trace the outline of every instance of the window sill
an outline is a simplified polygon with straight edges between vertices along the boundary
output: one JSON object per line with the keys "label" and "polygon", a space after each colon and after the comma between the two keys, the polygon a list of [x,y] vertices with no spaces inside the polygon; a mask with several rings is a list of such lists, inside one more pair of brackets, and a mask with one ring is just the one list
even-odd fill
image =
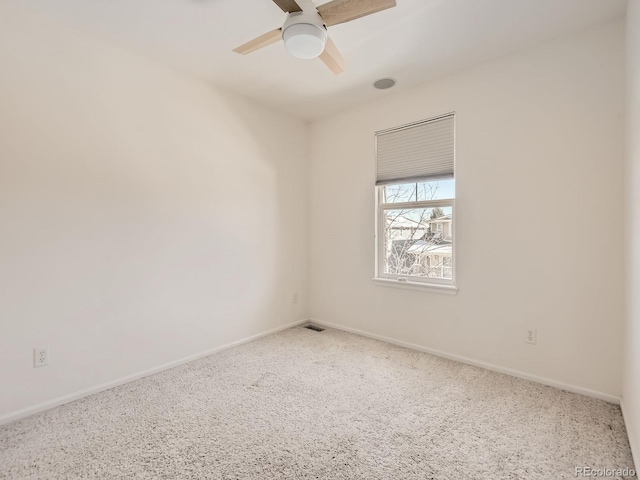
{"label": "window sill", "polygon": [[378,286],[406,289],[411,290],[424,291],[441,294],[452,295],[456,295],[459,289],[454,285],[427,283],[404,281],[399,281],[394,279],[378,278],[372,278],[373,282]]}

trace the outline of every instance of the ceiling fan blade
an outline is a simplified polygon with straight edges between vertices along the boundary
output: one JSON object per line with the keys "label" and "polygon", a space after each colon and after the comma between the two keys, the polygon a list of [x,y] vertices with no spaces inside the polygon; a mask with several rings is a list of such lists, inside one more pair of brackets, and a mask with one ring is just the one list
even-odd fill
{"label": "ceiling fan blade", "polygon": [[318,5],[317,10],[327,26],[335,25],[351,21],[396,6],[396,0],[334,0],[319,6]]}
{"label": "ceiling fan blade", "polygon": [[282,39],[282,32],[280,28],[274,30],[260,36],[234,49],[233,51],[240,54],[245,55],[272,44]]}
{"label": "ceiling fan blade", "polygon": [[333,41],[328,37],[323,53],[319,57],[322,62],[336,75],[342,73],[345,69],[346,63]]}
{"label": "ceiling fan blade", "polygon": [[292,12],[301,12],[302,8],[297,4],[295,0],[273,0],[275,4],[283,10],[283,11],[287,13]]}

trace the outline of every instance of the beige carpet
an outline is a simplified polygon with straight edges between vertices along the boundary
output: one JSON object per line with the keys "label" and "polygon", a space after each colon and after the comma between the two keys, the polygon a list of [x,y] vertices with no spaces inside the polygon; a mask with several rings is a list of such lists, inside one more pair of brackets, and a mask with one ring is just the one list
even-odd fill
{"label": "beige carpet", "polygon": [[619,406],[335,330],[317,332],[297,327],[1,427],[0,432],[0,479],[69,479],[88,478],[111,479],[441,479],[550,479],[575,478],[575,467],[610,468],[634,467]]}

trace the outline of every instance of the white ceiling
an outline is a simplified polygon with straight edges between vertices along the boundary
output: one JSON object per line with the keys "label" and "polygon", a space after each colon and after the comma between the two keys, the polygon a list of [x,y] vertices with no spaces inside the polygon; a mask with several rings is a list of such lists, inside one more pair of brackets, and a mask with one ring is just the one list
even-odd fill
{"label": "white ceiling", "polygon": [[[1,0],[19,5],[113,43],[264,103],[272,105],[306,119],[314,119],[369,100],[437,78],[544,40],[622,16],[628,0],[397,0],[397,7],[345,24],[330,27],[329,33],[348,62],[347,72],[335,76],[318,60],[299,60],[288,55],[281,42],[246,56],[233,53],[232,49],[254,37],[280,26],[284,20],[284,13],[269,0],[28,0]],[[395,77],[399,83],[392,91],[382,92],[371,88],[372,81],[385,76]],[[327,0],[316,0],[320,5]]]}

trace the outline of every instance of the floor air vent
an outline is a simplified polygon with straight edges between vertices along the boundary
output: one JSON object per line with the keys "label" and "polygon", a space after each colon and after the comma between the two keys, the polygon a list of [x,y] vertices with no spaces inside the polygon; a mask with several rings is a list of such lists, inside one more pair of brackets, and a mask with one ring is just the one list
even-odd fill
{"label": "floor air vent", "polygon": [[326,329],[313,325],[309,325],[304,328],[306,328],[317,332],[321,332],[325,330]]}

